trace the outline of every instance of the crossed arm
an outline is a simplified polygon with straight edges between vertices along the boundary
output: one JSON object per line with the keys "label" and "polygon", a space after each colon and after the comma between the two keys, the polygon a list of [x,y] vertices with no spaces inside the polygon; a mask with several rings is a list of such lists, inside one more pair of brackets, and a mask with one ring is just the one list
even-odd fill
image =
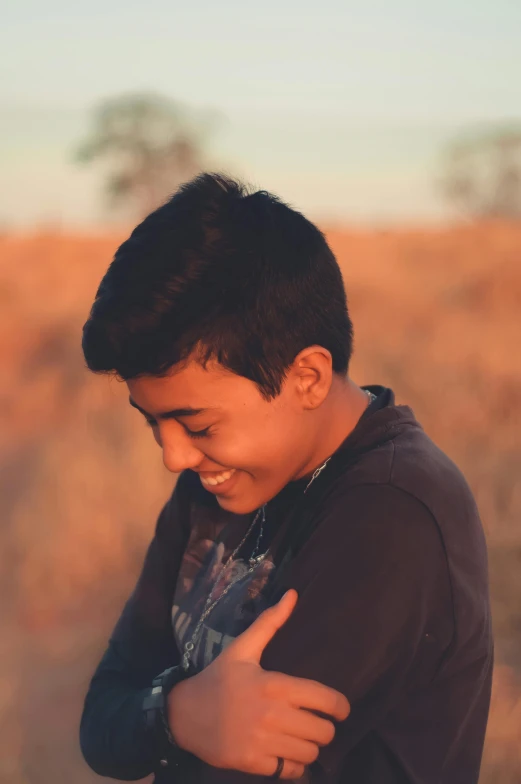
{"label": "crossed arm", "polygon": [[[298,602],[292,614],[265,648],[261,661],[262,668],[316,681],[343,693],[351,703],[351,714],[337,729],[334,739],[321,750],[316,764],[332,771],[368,732],[374,729],[395,703],[411,676],[427,678],[433,673],[441,651],[424,647],[424,636],[436,612],[436,603],[446,602],[446,566],[440,537],[428,511],[415,498],[386,485],[348,489],[345,499],[334,498],[323,508],[319,525],[292,565],[288,583],[298,591]],[[142,700],[156,674],[180,661],[171,630],[171,603],[180,560],[188,536],[180,521],[188,515],[180,484],[162,511],[137,584],[111,636],[108,647],[95,672],[87,694],[80,729],[80,744],[86,761],[98,775],[133,781],[144,777],[157,768],[154,739],[146,733],[142,713]],[[222,771],[205,764],[204,782],[222,781]],[[235,771],[233,781],[241,784],[241,774]],[[244,782],[252,782],[252,776],[244,773]],[[357,509],[356,515],[342,512]]]}

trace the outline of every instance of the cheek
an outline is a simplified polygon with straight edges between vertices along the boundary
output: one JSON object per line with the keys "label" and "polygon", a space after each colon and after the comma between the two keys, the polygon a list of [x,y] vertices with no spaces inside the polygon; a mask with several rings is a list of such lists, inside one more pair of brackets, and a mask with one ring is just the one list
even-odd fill
{"label": "cheek", "polygon": [[295,435],[293,431],[291,421],[286,420],[280,421],[275,417],[265,419],[256,425],[252,423],[247,431],[239,437],[237,448],[237,459],[243,458],[246,465],[250,464],[252,468],[257,468],[259,474],[270,474],[279,471],[280,466],[286,466],[288,461],[295,452]]}
{"label": "cheek", "polygon": [[279,445],[275,439],[276,431],[272,433],[251,426],[247,427],[227,430],[206,441],[200,447],[208,459],[218,465],[228,468],[235,468],[254,475],[271,464],[278,454]]}

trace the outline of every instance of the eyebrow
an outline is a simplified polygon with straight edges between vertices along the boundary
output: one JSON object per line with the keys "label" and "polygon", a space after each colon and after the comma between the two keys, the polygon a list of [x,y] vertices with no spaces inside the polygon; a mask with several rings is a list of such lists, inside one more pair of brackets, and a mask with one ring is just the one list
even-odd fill
{"label": "eyebrow", "polygon": [[156,418],[162,420],[167,420],[176,418],[193,416],[212,409],[206,408],[194,408],[192,407],[175,409],[163,412],[154,417],[143,409],[129,396],[129,404],[136,409],[143,415],[150,418]]}

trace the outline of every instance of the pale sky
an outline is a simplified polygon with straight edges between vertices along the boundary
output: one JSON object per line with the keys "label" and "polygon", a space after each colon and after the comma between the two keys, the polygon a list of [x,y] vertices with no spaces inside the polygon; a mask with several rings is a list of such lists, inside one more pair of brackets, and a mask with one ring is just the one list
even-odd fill
{"label": "pale sky", "polygon": [[432,221],[448,214],[436,186],[444,146],[455,136],[476,126],[521,119],[521,3],[516,0],[367,0],[357,3],[346,0],[268,0],[255,4],[243,0],[193,1],[186,6],[167,0],[92,0],[82,5],[63,0],[10,0],[6,10],[4,1],[0,39],[0,222],[24,225],[57,221],[85,227],[104,218],[100,196],[102,171],[82,168],[71,162],[74,148],[89,131],[89,112],[101,99],[131,91],[153,90],[178,100],[197,113],[215,112],[217,119],[208,145],[208,168],[225,169],[277,194],[311,216],[357,222]]}

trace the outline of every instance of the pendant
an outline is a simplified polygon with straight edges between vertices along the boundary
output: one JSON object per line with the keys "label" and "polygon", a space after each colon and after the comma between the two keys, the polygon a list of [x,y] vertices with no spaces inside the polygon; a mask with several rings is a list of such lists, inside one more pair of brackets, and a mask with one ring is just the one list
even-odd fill
{"label": "pendant", "polygon": [[263,561],[265,557],[265,553],[253,558],[249,558],[249,563],[250,567],[252,567],[258,564]]}

